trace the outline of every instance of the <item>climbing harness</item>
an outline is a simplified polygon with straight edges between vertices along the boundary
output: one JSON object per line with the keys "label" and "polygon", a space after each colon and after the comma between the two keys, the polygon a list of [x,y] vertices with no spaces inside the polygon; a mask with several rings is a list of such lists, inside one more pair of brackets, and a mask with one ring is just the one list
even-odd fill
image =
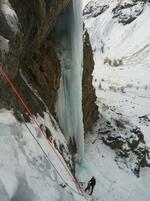
{"label": "climbing harness", "polygon": [[[44,136],[59,160],[65,169],[68,173],[72,180],[75,184],[78,191],[78,192],[72,188],[72,187],[67,184],[72,190],[82,196],[88,201],[83,192],[79,184],[74,177],[70,171],[68,167],[63,161],[61,157],[57,151],[56,150],[54,146],[46,137],[46,133],[42,130],[38,121],[34,115],[33,115],[20,94],[17,90],[15,86],[6,73],[3,69],[1,65],[0,66],[0,74],[3,78],[8,84],[21,103],[24,108],[27,112],[30,117],[39,129],[42,135]],[[49,162],[54,168],[63,181],[65,181],[64,180],[58,171],[55,167],[53,163],[52,163],[47,155],[40,144],[34,136],[33,133],[32,135],[42,150],[44,154]],[[27,124],[24,125],[26,125],[27,128]],[[25,121],[23,122],[25,123]],[[29,128],[28,129],[29,131]],[[66,182],[65,183],[66,185]]]}

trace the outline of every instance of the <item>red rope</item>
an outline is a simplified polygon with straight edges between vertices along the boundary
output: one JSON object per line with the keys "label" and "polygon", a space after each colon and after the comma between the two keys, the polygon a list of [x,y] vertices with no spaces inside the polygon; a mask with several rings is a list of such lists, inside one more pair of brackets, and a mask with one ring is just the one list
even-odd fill
{"label": "red rope", "polygon": [[47,140],[45,132],[41,129],[40,125],[36,118],[31,112],[27,105],[26,104],[24,100],[17,90],[15,86],[8,76],[4,71],[1,65],[0,66],[0,73],[5,80],[11,88],[13,92],[18,98],[25,109],[33,121],[37,126],[42,134],[50,145],[56,155],[60,161],[63,166],[66,170],[72,179],[72,180],[75,184],[77,188],[79,193],[83,196],[85,197],[81,188],[79,184],[74,177],[67,166],[66,166],[61,157],[56,150],[54,146],[51,142]]}

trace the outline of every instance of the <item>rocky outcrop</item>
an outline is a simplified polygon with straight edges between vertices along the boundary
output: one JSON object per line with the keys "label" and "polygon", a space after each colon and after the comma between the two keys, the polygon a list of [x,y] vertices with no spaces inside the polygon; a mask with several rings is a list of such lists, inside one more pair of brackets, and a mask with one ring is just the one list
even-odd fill
{"label": "rocky outcrop", "polygon": [[124,25],[129,24],[135,20],[143,11],[144,7],[144,2],[142,1],[135,2],[133,1],[134,2],[130,3],[123,2],[117,5],[112,11],[113,15],[114,14],[113,18],[117,18],[119,23],[122,23]]}
{"label": "rocky outcrop", "polygon": [[150,0],[133,0],[133,2],[139,2],[137,1],[141,2],[145,2],[144,3],[150,2]]}
{"label": "rocky outcrop", "polygon": [[21,30],[23,34],[22,38],[21,59],[28,57],[28,59],[32,56],[33,52],[35,52],[37,48],[40,48],[43,44],[48,36],[50,32],[53,28],[59,15],[62,13],[67,6],[70,1],[71,0],[59,0],[55,1],[39,0],[34,1],[26,0],[21,1],[19,0],[10,0],[11,5],[12,5],[16,12],[19,19],[19,21],[21,25]]}
{"label": "rocky outcrop", "polygon": [[[26,68],[23,68],[18,71],[13,82],[15,83],[16,87],[20,93],[31,110],[33,114],[41,113],[46,110],[45,104],[41,101],[41,99],[36,97],[42,97],[42,98],[53,115],[55,114],[54,105],[55,105],[56,99],[57,90],[59,86],[60,74],[61,76],[59,60],[58,59],[56,53],[54,49],[48,41],[47,42],[47,43],[40,48]],[[25,111],[21,104],[5,81],[2,79],[0,79],[0,88],[2,89],[0,95],[0,108],[4,107],[5,108],[9,109],[13,108],[15,112],[19,111],[25,115]],[[30,87],[25,83],[27,82],[33,87]],[[14,66],[11,67],[14,68]],[[12,78],[11,75],[10,78]]]}
{"label": "rocky outcrop", "polygon": [[[27,78],[28,83],[35,89],[37,90],[38,94],[44,101],[52,114],[55,114],[54,107],[56,100],[56,96],[61,74],[60,69],[60,64],[55,49],[52,45],[49,38],[48,39],[49,34],[55,25],[57,18],[63,13],[65,9],[69,4],[70,0],[61,0],[55,1],[39,0],[33,1],[25,0],[21,1],[17,0],[10,0],[11,6],[15,10],[18,20],[19,32],[12,34],[12,29],[8,25],[7,20],[3,21],[4,15],[0,15],[0,24],[4,26],[3,34],[1,30],[1,35],[9,40],[9,52],[5,54],[2,50],[0,56],[0,61],[9,76],[15,83],[17,87],[21,94],[23,94],[24,98],[34,114],[45,110],[44,104],[39,99],[35,97],[34,93],[26,86],[25,81]],[[10,89],[9,93],[6,93],[8,87],[0,77],[0,86],[4,89],[0,95],[0,108],[4,107],[7,108],[14,108],[15,111],[19,110],[19,111],[23,112],[22,106],[18,102]],[[25,77],[24,81],[20,74],[20,71]]]}
{"label": "rocky outcrop", "polygon": [[142,132],[139,128],[128,123],[120,119],[115,119],[111,122],[107,120],[104,119],[104,117],[101,117],[100,121],[100,127],[98,131],[97,132],[98,136],[96,140],[95,141],[100,137],[105,144],[111,147],[111,149],[115,150],[116,154],[116,156],[115,160],[117,163],[119,168],[126,166],[126,167],[131,169],[136,176],[139,177],[140,175],[140,168],[143,167],[148,167],[150,166],[149,162],[149,158],[150,156],[148,148],[144,139],[144,136]]}
{"label": "rocky outcrop", "polygon": [[[25,67],[32,61],[30,61],[35,53],[41,48],[46,41],[47,38],[50,32],[53,28],[55,24],[57,19],[67,6],[70,1],[71,0],[62,0],[54,1],[40,0],[32,1],[26,0],[28,1],[22,0],[24,1],[14,0],[10,0],[11,5],[15,11],[19,20],[18,25],[20,29],[20,33],[15,37],[10,37],[13,36],[12,31],[10,28],[8,30],[8,24],[4,22],[3,18],[5,17],[1,14],[1,23],[3,24],[4,30],[4,31],[8,33],[4,35],[7,39],[11,39],[10,44],[10,48],[13,53],[12,55],[11,53],[11,61],[12,59],[13,61],[13,65],[15,65],[16,73],[18,68],[24,65]],[[14,68],[12,73],[14,74]],[[11,73],[11,71],[8,72]]]}
{"label": "rocky outcrop", "polygon": [[[53,42],[51,42],[51,32],[55,33],[56,22],[61,16],[71,0],[59,0],[55,1],[39,0],[34,1],[24,0],[10,0],[11,7],[15,10],[17,18],[16,23],[19,31],[14,33],[7,22],[4,15],[0,15],[0,24],[2,24],[3,29],[0,33],[2,36],[9,40],[9,52],[7,53],[1,50],[0,61],[6,71],[15,84],[18,90],[31,110],[33,114],[41,113],[45,111],[47,106],[50,112],[55,116],[55,107],[57,92],[60,84],[61,68],[59,59],[55,50],[55,46]],[[92,51],[87,30],[84,37],[84,60],[83,83],[83,104],[84,124],[85,132],[91,130],[98,117],[98,109],[95,103],[96,99],[95,92],[92,83],[92,74],[94,66]],[[0,76],[0,86],[3,90],[0,94],[0,108],[5,108],[9,109],[13,108],[16,115],[19,119],[18,111],[25,115],[25,111],[21,104],[12,92],[4,80]],[[42,97],[43,103],[40,98],[36,97]]]}
{"label": "rocky outcrop", "polygon": [[84,16],[89,16],[96,17],[100,15],[106,11],[109,7],[108,5],[99,5],[97,2],[91,1],[85,6],[83,13]]}
{"label": "rocky outcrop", "polygon": [[[123,1],[119,2],[115,1],[117,2],[114,1],[114,6],[111,11],[112,11],[114,20],[115,19],[117,19],[118,22],[123,24],[124,25],[129,24],[132,22],[143,12],[145,3],[149,2],[149,0],[133,0],[129,2],[130,1]],[[106,10],[110,8],[109,2],[107,5],[105,2],[94,1],[90,1],[85,7],[83,13],[83,14],[85,17],[85,19],[88,19],[90,17],[97,17],[103,14]]]}
{"label": "rocky outcrop", "polygon": [[37,52],[32,59],[30,64],[25,68],[22,71],[25,76],[30,84],[31,84],[33,88],[37,90],[39,95],[44,101],[53,115],[55,116],[55,109],[54,107],[56,100],[57,91],[59,87],[60,82],[61,70],[60,64],[56,53],[54,48],[51,43],[48,41],[40,48],[39,48]]}
{"label": "rocky outcrop", "polygon": [[98,108],[95,102],[96,102],[96,98],[94,86],[93,88],[92,83],[92,78],[93,80],[92,74],[94,67],[94,63],[92,50],[89,38],[88,32],[86,31],[85,30],[84,39],[84,44],[83,67],[83,118],[85,133],[93,128],[93,126],[97,120],[98,118]]}

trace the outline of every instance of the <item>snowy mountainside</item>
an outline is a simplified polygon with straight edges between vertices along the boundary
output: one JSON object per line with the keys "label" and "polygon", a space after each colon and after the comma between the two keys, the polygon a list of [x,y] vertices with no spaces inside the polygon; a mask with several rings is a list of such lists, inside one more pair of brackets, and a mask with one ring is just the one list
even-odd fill
{"label": "snowy mountainside", "polygon": [[[150,53],[150,46],[149,42],[150,38],[150,30],[149,26],[150,22],[150,4],[146,1],[134,1],[130,0],[120,1],[114,0],[100,1],[84,1],[84,5],[86,5],[83,12],[85,25],[89,32],[95,61],[95,69],[93,73],[93,84],[96,89],[97,99],[97,103],[99,107],[99,111],[105,120],[106,127],[99,125],[100,129],[98,131],[104,142],[116,151],[119,156],[116,162],[120,163],[120,155],[127,167],[130,167],[137,176],[139,177],[140,167],[149,166],[150,130],[150,108],[149,104],[150,98],[150,81],[149,77],[150,73],[150,61],[149,57]],[[121,162],[118,166],[122,166]]]}
{"label": "snowy mountainside", "polygon": [[87,138],[85,142],[85,158],[84,163],[80,166],[76,166],[77,173],[79,180],[85,182],[83,185],[85,187],[90,176],[95,176],[97,182],[92,196],[94,201],[150,201],[150,194],[149,190],[150,186],[150,168],[145,168],[141,170],[141,174],[140,178],[135,177],[135,175],[127,167],[126,169],[121,167],[119,169],[115,160],[116,156],[114,152],[100,140],[96,140],[93,144],[97,136],[95,132]]}
{"label": "snowy mountainside", "polygon": [[[0,131],[1,129],[0,141],[0,201],[20,201],[18,200],[27,201],[49,201],[49,200],[53,201],[80,200],[84,200],[83,198],[71,189],[72,188],[77,191],[76,187],[72,180],[64,168],[47,142],[44,137],[40,136],[39,129],[32,123],[26,123],[27,127],[23,123],[19,123],[15,118],[12,111],[2,110],[0,112]],[[65,140],[58,127],[51,122],[49,116],[46,112],[43,120],[39,115],[38,120],[39,122],[44,124],[51,130],[53,134],[52,138],[58,146],[62,144],[64,147],[63,151],[67,160],[70,160]],[[53,167],[46,159],[43,153],[29,132],[31,131],[42,147],[47,154],[49,158],[60,173],[62,177],[70,187],[62,188],[65,184]],[[26,128],[28,127],[30,131]]]}

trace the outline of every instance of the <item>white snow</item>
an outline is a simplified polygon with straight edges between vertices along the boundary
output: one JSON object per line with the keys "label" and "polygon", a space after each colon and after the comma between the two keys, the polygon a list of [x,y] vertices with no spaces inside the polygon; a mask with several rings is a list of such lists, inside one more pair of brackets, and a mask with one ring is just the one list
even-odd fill
{"label": "white snow", "polygon": [[84,8],[88,2],[92,1],[90,0],[82,0],[82,6],[83,10]]}
{"label": "white snow", "polygon": [[[97,104],[99,107],[99,112],[107,119],[112,122],[113,119],[118,119],[139,127],[142,131],[147,145],[150,147],[150,121],[140,120],[139,117],[146,115],[150,119],[150,81],[149,77],[150,73],[150,25],[150,4],[146,4],[143,9],[143,13],[138,17],[132,23],[125,25],[118,23],[118,19],[113,17],[112,9],[116,6],[118,2],[123,3],[131,3],[131,1],[103,0],[92,1],[88,0],[83,1],[84,6],[89,2],[96,6],[109,5],[109,8],[103,13],[97,17],[93,17],[89,14],[84,16],[85,27],[88,29],[93,50],[95,63],[95,68],[93,74],[93,84],[96,89],[97,100]],[[117,164],[116,159],[116,154],[110,148],[103,144],[101,138],[97,138],[97,134],[95,132],[88,136],[85,143],[85,160],[83,164],[76,166],[77,174],[78,177],[85,187],[89,179],[93,176],[98,180],[93,195],[93,200],[102,201],[150,201],[150,194],[149,190],[150,186],[150,168],[142,168],[141,173],[138,179],[124,163]],[[135,10],[140,9],[139,3],[134,8],[123,10],[124,14],[134,14]],[[121,59],[121,65],[115,66],[115,61],[119,62]],[[96,142],[93,145],[92,142]]]}
{"label": "white snow", "polygon": [[0,46],[1,50],[5,50],[7,53],[9,50],[9,40],[8,40],[2,36],[0,34]]}
{"label": "white snow", "polygon": [[93,193],[92,197],[94,201],[136,201],[150,201],[150,194],[149,190],[150,186],[150,169],[148,168],[142,169],[140,178],[135,177],[132,172],[128,169],[121,168],[119,169],[115,161],[115,153],[108,147],[101,142],[103,141],[97,140],[95,144],[91,144],[97,136],[93,134],[93,135],[89,136],[86,141],[85,150],[85,160],[83,164],[76,167],[78,177],[85,188],[89,179],[93,176],[95,176],[97,182],[95,187]]}
{"label": "white snow", "polygon": [[[92,46],[94,52],[95,68],[93,75],[94,76],[93,83],[96,89],[97,98],[97,102],[100,112],[106,116],[112,118],[117,114],[122,115],[122,118],[128,119],[132,123],[140,127],[144,133],[148,146],[150,143],[150,134],[147,132],[150,131],[150,123],[148,122],[146,126],[139,123],[139,116],[150,115],[150,107],[149,103],[150,99],[150,81],[149,77],[150,73],[150,60],[149,56],[150,52],[150,13],[150,4],[147,3],[144,7],[142,14],[135,19],[132,23],[125,25],[118,23],[117,18],[113,18],[112,10],[117,1],[96,1],[98,5],[104,5],[108,4],[109,8],[102,14],[95,18],[91,17],[85,16],[85,25],[89,32]],[[104,112],[104,106],[108,106],[108,110]],[[115,64],[120,61],[122,65],[116,66]],[[123,12],[127,12],[125,8]],[[135,10],[138,8],[135,5]]]}
{"label": "white snow", "polygon": [[5,109],[1,109],[0,112],[1,116],[0,114],[0,122],[4,124],[5,125],[13,124],[16,123],[16,120],[14,116],[13,115],[13,111],[9,111]]}
{"label": "white snow", "polygon": [[[97,99],[97,103],[100,111],[106,119],[120,118],[140,127],[145,137],[146,142],[150,147],[150,125],[149,121],[139,120],[139,117],[146,115],[150,119],[150,108],[149,104],[150,94],[150,83],[149,79],[150,69],[150,47],[149,42],[150,30],[149,26],[150,20],[150,9],[149,4],[146,5],[142,14],[130,24],[124,26],[118,23],[117,19],[113,18],[111,10],[115,5],[117,0],[97,1],[99,5],[109,4],[110,7],[102,14],[95,18],[89,16],[85,17],[85,24],[88,29],[90,35],[92,47],[94,52],[95,66],[93,83],[96,89]],[[0,111],[0,201],[59,201],[81,201],[85,199],[73,191],[77,191],[76,187],[72,180],[56,156],[49,144],[41,134],[34,122],[27,123],[27,125],[32,132],[34,136],[42,146],[49,158],[65,180],[71,187],[62,188],[59,184],[64,184],[61,178],[56,173],[52,167],[45,158],[43,153],[33,138],[25,125],[18,122],[15,118],[12,111],[8,111],[4,109]],[[110,148],[103,144],[100,139],[95,140],[97,137],[95,131],[92,135],[88,136],[85,142],[85,159],[82,164],[76,165],[77,176],[82,183],[84,188],[92,175],[96,177],[97,183],[92,198],[87,196],[87,200],[102,201],[150,201],[150,168],[142,168],[139,179],[124,165],[119,167],[116,162],[116,155]],[[52,133],[57,145],[62,143],[67,150],[66,142],[57,124],[51,115],[44,112],[44,118],[38,115],[38,122],[46,125]],[[13,11],[10,11],[6,5],[3,9],[7,11],[10,16],[14,15]],[[118,66],[113,65],[115,60],[121,60],[122,64]],[[89,0],[82,2],[85,5]],[[67,151],[65,157],[69,158]]]}
{"label": "white snow", "polygon": [[3,13],[4,14],[8,24],[12,29],[16,34],[19,30],[18,26],[19,22],[17,16],[10,3],[9,0],[3,0],[1,3],[1,9]]}
{"label": "white snow", "polygon": [[[65,170],[48,143],[42,135],[39,139],[36,137],[38,130],[36,126],[32,123],[27,123],[27,125],[30,129],[47,154],[49,158],[53,163],[60,173],[64,179],[72,188],[71,190],[69,187],[63,188],[57,183],[64,184],[61,178],[54,172],[54,168],[48,162],[45,158],[43,153],[31,135],[25,124],[21,124],[17,121],[13,115],[13,112],[5,110],[1,110],[0,113],[0,164],[0,201],[7,201],[11,200],[14,201],[18,200],[27,201],[49,201],[49,200],[53,201],[80,200],[84,200],[83,197],[75,193],[72,189],[77,190],[75,185],[69,175]],[[57,134],[57,138],[60,143],[65,143],[63,136],[59,130],[55,130],[50,122],[49,122],[48,113],[45,118],[46,125],[53,129],[53,133]]]}

